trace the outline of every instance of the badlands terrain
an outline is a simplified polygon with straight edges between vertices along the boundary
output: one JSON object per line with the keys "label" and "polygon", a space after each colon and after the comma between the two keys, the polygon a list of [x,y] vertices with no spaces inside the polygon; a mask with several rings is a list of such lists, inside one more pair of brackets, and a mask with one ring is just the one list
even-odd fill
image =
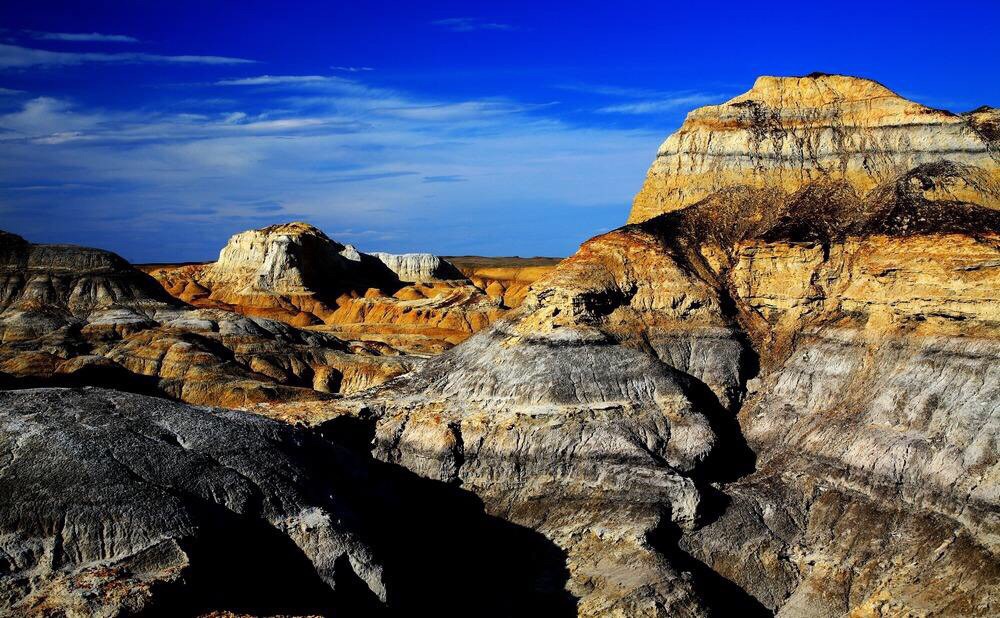
{"label": "badlands terrain", "polygon": [[749,91],[723,104],[696,109],[660,148],[623,227],[590,239],[565,261],[366,254],[300,222],[236,234],[212,264],[134,266],[99,249],[35,244],[9,233],[0,240],[0,613],[43,616],[198,615],[783,616],[1000,616],[1000,111],[984,107],[962,115],[923,107],[868,79],[817,74],[801,77],[760,77]]}

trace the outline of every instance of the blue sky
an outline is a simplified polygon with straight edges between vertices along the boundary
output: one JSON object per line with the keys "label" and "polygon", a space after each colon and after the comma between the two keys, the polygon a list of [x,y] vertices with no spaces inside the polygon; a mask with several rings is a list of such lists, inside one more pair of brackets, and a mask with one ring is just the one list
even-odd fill
{"label": "blue sky", "polygon": [[58,2],[7,0],[0,5],[0,226],[37,242],[67,242],[109,248],[136,262],[212,259],[231,233],[299,218],[317,224],[335,238],[371,250],[497,255],[568,255],[587,237],[621,225],[658,146],[691,109],[745,92],[760,74],[796,75],[819,71],[868,76],[923,104],[958,111],[1000,103],[999,2],[841,2],[833,3],[515,2]]}

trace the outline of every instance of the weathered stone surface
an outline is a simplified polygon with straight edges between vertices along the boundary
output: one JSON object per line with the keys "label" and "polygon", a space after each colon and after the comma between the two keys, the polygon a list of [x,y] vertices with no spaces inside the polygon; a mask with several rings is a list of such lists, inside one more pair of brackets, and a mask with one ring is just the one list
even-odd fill
{"label": "weathered stone surface", "polygon": [[[354,528],[359,512],[339,489],[354,482],[353,459],[330,444],[307,437],[288,426],[248,414],[190,407],[156,398],[103,390],[42,389],[0,392],[0,563],[0,613],[11,615],[115,616],[157,612],[167,615],[245,608],[271,613],[281,610],[329,612],[387,599],[382,565]],[[360,581],[361,596],[347,582]],[[326,468],[318,471],[315,461],[324,461]]]}
{"label": "weathered stone surface", "polygon": [[449,258],[472,283],[492,298],[500,299],[505,307],[516,308],[522,303],[531,285],[549,273],[561,260],[557,258],[482,257],[478,256],[460,256]]}
{"label": "weathered stone surface", "polygon": [[[317,399],[325,392],[354,392],[408,371],[417,360],[396,356],[379,356],[379,349],[353,346],[327,334],[299,330],[277,321],[245,317],[215,309],[194,309],[169,296],[153,279],[135,269],[113,253],[74,246],[33,245],[15,236],[4,234],[0,268],[0,370],[5,380],[16,384],[91,383],[162,393],[191,403],[241,407],[268,400]],[[63,362],[82,357],[68,366]]]}
{"label": "weathered stone surface", "polygon": [[429,253],[418,253],[396,254],[381,252],[375,252],[370,255],[377,258],[384,264],[403,282],[429,282],[437,280],[465,279],[464,275],[451,263],[439,257]]}
{"label": "weathered stone surface", "polygon": [[664,142],[633,205],[629,222],[639,222],[698,202],[718,191],[737,185],[793,193],[813,183],[845,181],[861,196],[917,166],[944,159],[989,170],[982,181],[990,186],[987,191],[970,191],[963,199],[983,199],[976,204],[990,206],[1000,193],[1000,175],[997,171],[998,152],[997,110],[985,107],[963,116],[929,108],[902,98],[875,81],[846,76],[817,74],[803,77],[759,77],[751,90],[721,105],[708,106],[692,111],[681,128]]}

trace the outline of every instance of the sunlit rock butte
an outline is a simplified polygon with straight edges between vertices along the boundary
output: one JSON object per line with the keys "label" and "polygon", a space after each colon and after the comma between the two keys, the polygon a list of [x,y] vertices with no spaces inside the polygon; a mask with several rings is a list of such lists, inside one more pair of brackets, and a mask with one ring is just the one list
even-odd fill
{"label": "sunlit rock butte", "polygon": [[759,77],[749,92],[720,105],[702,107],[690,113],[681,128],[662,144],[634,203],[629,222],[634,223],[695,204],[719,191],[735,186],[770,189],[790,194],[818,183],[839,183],[863,198],[918,166],[944,160],[978,168],[976,176],[953,179],[934,190],[944,191],[956,199],[987,207],[996,203],[996,183],[1000,180],[995,161],[1000,125],[1000,112],[985,107],[960,115],[927,107],[905,99],[875,81],[839,75],[814,74],[804,77]]}
{"label": "sunlit rock butte", "polygon": [[215,263],[177,266],[150,266],[145,269],[173,295],[196,306],[219,308],[272,319],[335,334],[342,338],[380,344],[388,351],[424,355],[439,353],[459,343],[503,314],[511,303],[520,302],[525,285],[477,278],[478,287],[454,264],[431,254],[363,253],[329,238],[321,230],[304,223],[289,223],[233,235]]}

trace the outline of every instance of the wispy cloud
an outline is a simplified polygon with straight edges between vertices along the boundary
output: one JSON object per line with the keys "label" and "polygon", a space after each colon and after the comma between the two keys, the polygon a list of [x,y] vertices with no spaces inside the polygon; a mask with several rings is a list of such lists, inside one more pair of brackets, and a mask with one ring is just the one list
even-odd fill
{"label": "wispy cloud", "polygon": [[456,17],[436,20],[431,22],[434,25],[453,32],[466,32],[490,30],[497,31],[508,31],[516,29],[513,25],[503,23],[489,22],[478,18],[470,17]]}
{"label": "wispy cloud", "polygon": [[669,92],[643,88],[602,84],[568,83],[555,86],[560,89],[613,99],[625,100],[618,103],[604,105],[596,109],[597,113],[610,114],[630,114],[634,115],[651,114],[660,114],[724,101],[729,96],[715,92],[683,91]]}
{"label": "wispy cloud", "polygon": [[658,114],[720,102],[727,97],[720,95],[704,93],[693,93],[680,95],[659,99],[638,101],[605,106],[596,110],[601,113],[612,114]]}
{"label": "wispy cloud", "polygon": [[427,176],[423,177],[423,183],[444,183],[465,182],[469,179],[460,175],[438,175],[436,176]]}
{"label": "wispy cloud", "polygon": [[24,91],[20,90],[0,87],[0,95],[14,95],[23,93]]}
{"label": "wispy cloud", "polygon": [[632,87],[602,84],[574,83],[556,84],[557,89],[602,96],[632,98],[648,98],[660,96],[664,94],[660,91],[644,88],[638,88]]}
{"label": "wispy cloud", "polygon": [[219,65],[248,64],[256,61],[247,59],[218,56],[188,55],[163,55],[133,52],[125,53],[69,52],[61,52],[4,44],[0,44],[0,68],[23,68],[41,66],[68,66],[92,63],[115,64],[142,64],[146,63],[165,64],[196,64]]}
{"label": "wispy cloud", "polygon": [[328,82],[338,78],[316,75],[263,75],[243,78],[228,79],[217,81],[215,85],[228,86],[253,86],[270,85],[293,84],[304,84]]}
{"label": "wispy cloud", "polygon": [[77,42],[103,42],[126,43],[136,43],[140,40],[131,36],[111,34],[105,34],[93,32],[89,33],[62,33],[31,31],[27,33],[33,38],[41,40]]}
{"label": "wispy cloud", "polygon": [[375,70],[373,67],[361,66],[331,66],[330,68],[333,70],[348,72],[352,73],[361,72],[367,72]]}
{"label": "wispy cloud", "polygon": [[[522,219],[555,212],[574,222],[574,231],[566,237],[566,252],[590,233],[596,208],[621,218],[664,132],[660,130],[606,128],[575,125],[548,114],[546,107],[514,100],[443,100],[338,76],[303,89],[303,82],[258,83],[271,89],[264,98],[252,90],[220,85],[234,95],[231,104],[215,101],[209,91],[204,107],[189,98],[183,108],[106,109],[51,97],[30,97],[9,113],[0,113],[0,217],[24,234],[119,248],[133,259],[206,258],[205,250],[236,231],[296,218],[307,219],[348,239],[353,232],[368,250],[410,251],[429,248],[465,252],[492,242],[499,228],[523,246],[534,242]],[[168,240],[157,246],[120,240],[124,223],[136,235],[154,235]],[[51,200],[53,190],[29,191],[12,187],[93,185],[89,191],[66,190]],[[361,236],[359,230],[377,230],[377,234]]]}

